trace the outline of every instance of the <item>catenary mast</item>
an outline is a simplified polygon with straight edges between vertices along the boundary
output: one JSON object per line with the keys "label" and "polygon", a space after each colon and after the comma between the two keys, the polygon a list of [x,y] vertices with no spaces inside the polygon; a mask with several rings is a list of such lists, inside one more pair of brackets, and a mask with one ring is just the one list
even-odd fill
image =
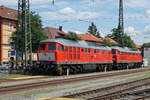
{"label": "catenary mast", "polygon": [[17,33],[20,34],[21,34],[22,38],[22,41],[24,41],[24,47],[21,52],[25,53],[24,54],[24,59],[23,57],[24,63],[24,70],[28,65],[28,55],[29,53],[30,66],[32,66],[32,46],[31,31],[30,16],[30,1],[28,0],[18,0],[18,20],[17,27],[21,29],[21,33]]}
{"label": "catenary mast", "polygon": [[120,39],[119,39],[121,43],[122,48],[124,45],[124,25],[123,12],[123,0],[119,0],[119,22],[118,26],[119,34],[118,38],[122,38]]}

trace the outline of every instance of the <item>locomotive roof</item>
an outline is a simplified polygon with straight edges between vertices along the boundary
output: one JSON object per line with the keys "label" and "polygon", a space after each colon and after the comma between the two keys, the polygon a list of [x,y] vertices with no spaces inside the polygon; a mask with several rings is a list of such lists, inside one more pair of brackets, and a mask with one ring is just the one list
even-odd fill
{"label": "locomotive roof", "polygon": [[[74,40],[61,38],[57,38],[55,39],[49,39],[41,41],[42,42],[56,42],[61,44],[65,46],[73,46],[77,47],[90,48],[98,49],[111,50],[111,48],[110,47],[100,46],[96,46],[96,43],[92,43],[91,41],[90,46],[88,42],[89,41],[81,40]],[[91,45],[92,44],[94,45]]]}
{"label": "locomotive roof", "polygon": [[118,47],[114,46],[116,47],[111,47],[112,49],[116,49],[123,52],[127,52],[136,53],[140,53],[140,51],[138,49],[125,47]]}

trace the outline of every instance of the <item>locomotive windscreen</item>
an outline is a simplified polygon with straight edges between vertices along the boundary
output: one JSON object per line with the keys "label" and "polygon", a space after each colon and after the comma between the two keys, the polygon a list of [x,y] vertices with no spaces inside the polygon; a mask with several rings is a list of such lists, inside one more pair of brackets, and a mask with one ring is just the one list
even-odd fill
{"label": "locomotive windscreen", "polygon": [[56,44],[48,44],[48,50],[56,50]]}
{"label": "locomotive windscreen", "polygon": [[45,50],[46,46],[46,44],[40,44],[40,50]]}

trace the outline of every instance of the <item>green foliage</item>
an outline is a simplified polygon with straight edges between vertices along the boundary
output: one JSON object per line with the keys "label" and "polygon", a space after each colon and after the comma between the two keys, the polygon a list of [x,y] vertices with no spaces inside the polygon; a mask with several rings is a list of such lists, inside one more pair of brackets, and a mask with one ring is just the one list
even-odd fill
{"label": "green foliage", "polygon": [[112,43],[105,39],[104,39],[103,44],[106,46],[110,46],[108,47],[113,46],[116,45]]}
{"label": "green foliage", "polygon": [[113,33],[106,36],[114,40],[120,44],[121,42],[121,35],[119,34],[119,30],[116,28],[114,28],[110,31]]}
{"label": "green foliage", "polygon": [[80,39],[75,32],[73,32],[70,31],[64,36],[71,39]]}
{"label": "green foliage", "polygon": [[[44,29],[42,28],[42,24],[41,17],[37,14],[35,12],[31,12],[30,15],[31,23],[31,27],[32,41],[32,48],[33,52],[36,52],[38,48],[38,45],[40,41],[46,39],[47,37],[45,33],[44,34]],[[24,44],[25,40],[24,38],[24,34],[21,33],[23,33],[21,27],[20,28],[16,28],[16,31],[13,33],[12,38],[12,39],[16,46],[17,45],[18,45],[16,49],[19,51],[24,51]],[[17,41],[18,39],[18,43]]]}
{"label": "green foliage", "polygon": [[[121,35],[119,34],[119,30],[117,28],[113,28],[111,32],[113,33],[106,36],[116,41],[121,45]],[[134,42],[131,38],[131,37],[126,34],[125,33],[123,37],[124,39],[124,46],[132,48],[135,48],[136,46]]]}
{"label": "green foliage", "polygon": [[124,43],[126,47],[135,48],[136,48],[136,46],[134,42],[131,38],[131,37],[126,34],[124,34]]}
{"label": "green foliage", "polygon": [[101,37],[99,32],[95,24],[92,22],[88,29],[88,32],[93,35],[99,38]]}
{"label": "green foliage", "polygon": [[145,43],[144,42],[143,47],[150,47],[150,42],[149,43]]}

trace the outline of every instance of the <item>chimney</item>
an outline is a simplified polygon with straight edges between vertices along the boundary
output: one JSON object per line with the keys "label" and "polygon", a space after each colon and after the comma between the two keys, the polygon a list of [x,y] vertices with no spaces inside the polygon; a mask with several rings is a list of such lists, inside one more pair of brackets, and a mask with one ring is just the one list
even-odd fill
{"label": "chimney", "polygon": [[59,26],[59,30],[62,31],[62,26]]}
{"label": "chimney", "polygon": [[1,5],[1,9],[4,9],[4,5]]}

